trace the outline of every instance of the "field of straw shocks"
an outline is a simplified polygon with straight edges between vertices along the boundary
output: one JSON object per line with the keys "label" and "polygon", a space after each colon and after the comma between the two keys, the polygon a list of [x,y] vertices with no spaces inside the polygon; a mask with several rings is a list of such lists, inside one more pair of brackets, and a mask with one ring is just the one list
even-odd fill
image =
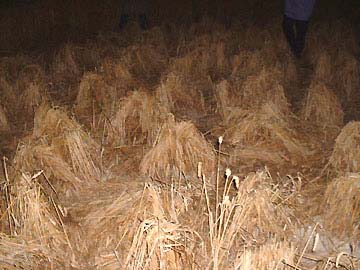
{"label": "field of straw shocks", "polygon": [[359,50],[355,37],[347,23],[340,21],[312,26],[303,60],[298,61],[293,58],[282,35],[280,21],[276,21],[267,29],[251,25],[233,23],[229,29],[207,18],[188,27],[170,24],[142,31],[132,24],[121,33],[106,33],[84,43],[66,43],[48,53],[18,55],[0,58],[0,140],[2,159],[0,222],[0,268],[8,270],[23,269],[143,269],[147,270],[232,269],[250,270],[285,269],[360,269],[360,122],[347,120],[359,115],[360,64],[356,56]]}

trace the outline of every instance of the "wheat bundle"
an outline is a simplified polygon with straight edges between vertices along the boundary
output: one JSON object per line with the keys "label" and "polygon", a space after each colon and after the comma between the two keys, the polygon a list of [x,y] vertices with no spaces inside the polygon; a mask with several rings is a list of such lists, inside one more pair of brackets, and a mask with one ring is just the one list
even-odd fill
{"label": "wheat bundle", "polygon": [[10,130],[10,127],[6,113],[3,107],[0,104],[0,132],[5,132]]}
{"label": "wheat bundle", "polygon": [[158,139],[155,145],[144,157],[140,165],[140,171],[144,174],[155,177],[161,177],[178,176],[180,172],[186,175],[191,175],[195,173],[199,162],[202,162],[204,172],[208,175],[212,174],[214,167],[214,163],[215,159],[213,150],[211,146],[191,122],[177,122],[173,119],[169,119],[161,128]]}
{"label": "wheat bundle", "polygon": [[288,152],[305,157],[309,154],[309,150],[301,142],[300,137],[295,128],[289,121],[290,119],[297,120],[292,116],[286,115],[281,111],[279,107],[270,102],[264,104],[258,112],[250,113],[236,125],[230,128],[226,131],[227,137],[230,143],[235,144],[239,143],[245,145],[249,144],[252,145],[259,145],[269,143],[281,144]]}
{"label": "wheat bundle", "polygon": [[278,242],[270,240],[269,242],[255,249],[247,249],[242,253],[240,255],[237,262],[235,264],[235,268],[238,269],[248,270],[255,269],[259,270],[276,269],[294,269],[295,265],[295,259],[296,251],[294,247],[289,243],[285,242]]}
{"label": "wheat bundle", "polygon": [[331,156],[328,165],[332,166],[336,171],[359,172],[360,170],[360,122],[355,122],[355,121],[347,124],[341,131],[341,132],[336,139],[335,145]]}
{"label": "wheat bundle", "polygon": [[314,80],[327,83],[332,83],[333,75],[333,59],[332,59],[331,55],[326,52],[321,52],[319,56],[316,59],[315,67],[314,69],[313,80]]}
{"label": "wheat bundle", "polygon": [[346,95],[346,101],[351,102],[357,96],[357,92],[360,86],[360,67],[358,61],[354,56],[349,53],[345,51],[340,51],[337,57],[337,62],[336,64],[338,68],[335,74],[335,81],[338,88],[342,90],[342,93]]}
{"label": "wheat bundle", "polygon": [[28,143],[20,143],[14,158],[13,162],[17,170],[24,172],[26,171],[43,170],[43,174],[46,179],[46,185],[52,185],[48,188],[55,190],[57,194],[62,194],[67,195],[73,193],[82,187],[82,182],[73,172],[71,166],[66,162],[58,151],[54,146],[49,146],[41,142],[39,143]]}
{"label": "wheat bundle", "polygon": [[241,93],[242,101],[241,106],[247,108],[259,108],[266,102],[270,101],[276,105],[278,109],[285,113],[290,113],[289,103],[285,95],[284,89],[282,85],[282,76],[281,71],[277,70],[277,69],[269,71],[271,70],[263,69],[259,74],[247,77],[243,84],[241,88]]}
{"label": "wheat bundle", "polygon": [[311,122],[323,129],[330,128],[334,128],[339,129],[343,125],[343,121],[344,113],[342,109],[341,104],[333,90],[328,88],[323,82],[313,82],[310,86],[305,100],[302,108],[301,115],[303,119]]}
{"label": "wheat bundle", "polygon": [[161,126],[168,114],[167,108],[160,105],[154,96],[144,91],[141,90],[132,92],[129,96],[122,100],[119,105],[119,109],[111,120],[111,126],[109,132],[110,140],[114,140],[122,145],[129,144],[143,144],[145,143],[149,145],[153,144]]}
{"label": "wheat bundle", "polygon": [[161,84],[157,89],[156,94],[159,101],[167,107],[169,111],[182,113],[187,114],[187,113],[202,114],[205,110],[205,100],[202,91],[197,87],[187,82],[186,78],[178,73],[169,73],[164,79]]}
{"label": "wheat bundle", "polygon": [[59,153],[61,153],[64,160],[70,160],[73,169],[77,176],[81,176],[90,182],[100,179],[100,172],[98,168],[99,160],[99,146],[81,127],[76,121],[69,118],[65,112],[59,108],[50,108],[47,104],[43,103],[37,110],[35,114],[33,136],[36,138],[43,137],[52,145],[59,149]]}
{"label": "wheat bundle", "polygon": [[337,236],[342,238],[346,237],[350,239],[356,239],[359,232],[360,220],[359,214],[360,210],[360,174],[356,173],[350,173],[338,178],[329,183],[326,189],[322,206],[325,229],[329,229]]}

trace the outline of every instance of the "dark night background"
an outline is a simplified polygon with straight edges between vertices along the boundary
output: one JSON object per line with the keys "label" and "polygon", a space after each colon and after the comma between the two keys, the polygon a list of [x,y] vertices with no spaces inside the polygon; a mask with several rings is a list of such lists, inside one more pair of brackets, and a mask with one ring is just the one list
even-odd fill
{"label": "dark night background", "polygon": [[[48,47],[69,40],[75,41],[87,38],[96,33],[116,30],[121,8],[118,0],[91,0],[87,1],[79,0],[64,1],[56,0],[49,1],[41,0],[2,0],[0,11],[0,54],[6,54],[20,50],[32,50],[44,47]],[[151,6],[149,17],[150,25],[153,26],[162,23],[170,22],[189,24],[195,19],[207,16],[223,21],[226,17],[243,24],[261,24],[265,26],[275,20],[279,20],[282,15],[283,1],[279,0],[271,1],[255,0],[211,1],[207,0],[193,1],[189,0],[181,1],[173,1],[155,0]],[[320,0],[317,4],[316,10],[311,23],[321,22],[330,23],[336,19],[350,20],[357,32],[359,32],[358,26],[360,5],[360,1]]]}

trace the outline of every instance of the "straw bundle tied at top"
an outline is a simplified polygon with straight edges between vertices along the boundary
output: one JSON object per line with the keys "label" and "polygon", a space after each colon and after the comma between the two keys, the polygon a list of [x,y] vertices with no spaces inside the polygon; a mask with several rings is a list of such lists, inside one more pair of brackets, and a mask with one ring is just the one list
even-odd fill
{"label": "straw bundle tied at top", "polygon": [[40,106],[36,112],[34,120],[34,127],[33,134],[34,138],[43,138],[51,145],[56,147],[64,160],[70,160],[73,171],[88,181],[96,181],[100,179],[100,172],[97,164],[99,164],[99,153],[100,149],[98,145],[81,127],[75,120],[71,120],[63,110],[54,108],[50,108],[45,103]]}

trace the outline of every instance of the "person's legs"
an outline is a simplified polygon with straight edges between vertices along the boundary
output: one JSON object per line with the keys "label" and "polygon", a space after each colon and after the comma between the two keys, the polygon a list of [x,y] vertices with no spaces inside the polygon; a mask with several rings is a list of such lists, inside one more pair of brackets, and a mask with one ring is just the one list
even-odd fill
{"label": "person's legs", "polygon": [[128,22],[129,20],[129,15],[127,14],[121,14],[119,24],[119,28],[120,30],[123,29]]}
{"label": "person's legs", "polygon": [[292,51],[295,53],[296,44],[295,29],[294,31],[295,24],[295,20],[286,16],[284,16],[283,25],[283,29],[285,36]]}
{"label": "person's legs", "polygon": [[301,57],[302,52],[303,52],[305,45],[306,35],[308,27],[308,21],[303,21],[297,20],[296,23],[296,35],[295,48],[295,52],[297,57]]}
{"label": "person's legs", "polygon": [[139,15],[139,23],[142,30],[144,30],[148,29],[148,22],[147,17],[145,13],[143,13]]}

